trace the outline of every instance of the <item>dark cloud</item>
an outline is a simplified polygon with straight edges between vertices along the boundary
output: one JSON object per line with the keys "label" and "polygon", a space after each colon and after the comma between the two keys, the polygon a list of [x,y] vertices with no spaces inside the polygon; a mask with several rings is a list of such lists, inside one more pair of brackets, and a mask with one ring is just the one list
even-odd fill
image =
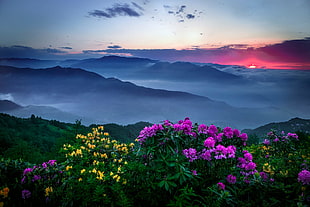
{"label": "dark cloud", "polygon": [[176,13],[179,14],[180,13],[184,13],[184,11],[186,7],[185,5],[182,5]]}
{"label": "dark cloud", "polygon": [[62,49],[71,50],[73,48],[71,47],[63,46],[65,47],[59,47]]}
{"label": "dark cloud", "polygon": [[195,46],[189,49],[180,50],[172,49],[115,49],[111,48],[104,50],[95,50],[83,51],[86,53],[90,53],[94,54],[98,53],[117,54],[129,54],[133,56],[168,61],[179,61],[206,62],[210,62],[222,64],[230,64],[245,61],[253,58],[266,63],[279,63],[284,64],[284,69],[286,64],[286,66],[292,68],[293,65],[300,65],[294,68],[309,69],[310,61],[310,38],[304,38],[306,39],[292,40],[288,40],[281,43],[258,48],[249,47],[252,45],[242,44],[234,44],[228,45],[218,48],[206,49]]}
{"label": "dark cloud", "polygon": [[226,45],[222,47],[218,48],[219,49],[247,49],[251,46],[247,44],[229,44],[231,45]]}
{"label": "dark cloud", "polygon": [[187,6],[185,5],[180,6],[176,7],[171,6],[167,5],[163,5],[163,7],[167,10],[168,14],[173,15],[177,18],[177,21],[181,23],[184,22],[185,22],[186,19],[190,20],[193,19],[200,17],[200,14],[204,13],[202,11],[194,10],[194,11],[190,13],[186,12]]}
{"label": "dark cloud", "polygon": [[305,39],[288,40],[278,44],[268,45],[264,47],[258,48],[257,50],[265,54],[269,55],[271,59],[275,59],[282,60],[286,62],[297,62],[295,61],[302,62],[309,62],[310,58],[310,37],[303,38]]}
{"label": "dark cloud", "polygon": [[187,14],[186,17],[188,19],[194,19],[195,17],[195,15],[191,14]]}
{"label": "dark cloud", "polygon": [[37,59],[44,58],[49,58],[54,57],[55,59],[55,55],[64,54],[66,54],[66,52],[58,49],[50,48],[40,49],[36,49],[31,47],[16,45],[9,47],[0,47],[0,58],[9,58],[13,57],[18,58],[39,58]]}
{"label": "dark cloud", "polygon": [[123,48],[121,46],[117,45],[113,45],[111,46],[106,47],[109,49],[118,49]]}
{"label": "dark cloud", "polygon": [[[115,4],[113,7],[104,9],[105,10],[94,10],[90,12],[89,13],[90,16],[101,18],[111,18],[119,16],[123,16],[138,17],[142,15],[142,13],[138,13],[135,9],[131,8],[129,4]],[[132,5],[137,8],[141,10],[143,10],[144,9],[137,4],[132,2]]]}
{"label": "dark cloud", "polygon": [[141,6],[134,2],[132,2],[132,5],[141,10],[144,11],[144,10]]}

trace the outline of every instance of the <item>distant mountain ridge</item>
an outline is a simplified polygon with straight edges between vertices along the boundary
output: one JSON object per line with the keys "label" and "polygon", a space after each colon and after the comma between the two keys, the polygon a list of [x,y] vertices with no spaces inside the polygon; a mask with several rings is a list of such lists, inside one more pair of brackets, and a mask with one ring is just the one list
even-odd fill
{"label": "distant mountain ridge", "polygon": [[145,121],[156,123],[166,119],[173,121],[177,121],[188,116],[193,120],[197,122],[206,121],[206,124],[215,123],[228,123],[239,128],[252,127],[273,119],[275,115],[284,118],[289,115],[277,109],[271,109],[268,113],[261,109],[237,108],[229,105],[223,102],[215,101],[203,96],[199,96],[183,92],[154,89],[138,86],[129,82],[124,82],[114,78],[105,78],[95,73],[80,69],[57,67],[41,69],[18,68],[6,66],[0,66],[0,94],[11,94],[16,102],[23,105],[48,106],[52,106],[57,108],[64,112],[72,114],[87,120],[92,120],[97,123],[109,123],[113,122],[119,124],[134,123],[138,121]]}
{"label": "distant mountain ridge", "polygon": [[283,131],[286,133],[291,132],[291,133],[299,131],[299,132],[310,133],[310,119],[304,119],[296,117],[297,118],[293,118],[288,121],[280,122],[275,122],[267,124],[264,125],[254,129],[244,129],[243,132],[248,134],[251,135],[256,135],[259,137],[265,137],[269,131],[270,132],[272,130],[277,130],[279,134],[280,133]]}
{"label": "distant mountain ridge", "polygon": [[9,111],[10,111],[22,108],[21,106],[11,101],[7,100],[0,100],[0,112]]}

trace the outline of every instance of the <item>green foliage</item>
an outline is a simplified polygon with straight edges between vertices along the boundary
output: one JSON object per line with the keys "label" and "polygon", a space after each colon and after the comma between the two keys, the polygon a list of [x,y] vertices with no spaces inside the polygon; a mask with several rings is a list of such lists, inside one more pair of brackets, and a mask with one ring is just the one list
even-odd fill
{"label": "green foliage", "polygon": [[[81,120],[76,120],[75,124],[61,122],[54,120],[45,120],[34,115],[29,118],[24,119],[0,113],[0,156],[13,159],[20,159],[33,163],[40,163],[52,159],[56,159],[59,161],[64,161],[65,157],[58,151],[64,143],[72,143],[75,141],[74,137],[78,134],[86,134],[97,125],[92,125],[88,127],[82,125]],[[138,122],[140,123],[124,126],[113,124],[107,124],[106,131],[109,132],[114,139],[127,143],[132,142],[138,135],[140,130],[149,123],[144,122]]]}
{"label": "green foliage", "polygon": [[[204,125],[192,124],[188,118],[176,124],[167,121],[163,124],[144,128],[138,137],[136,145],[113,140],[109,133],[103,132],[103,127],[94,127],[91,133],[79,134],[73,137],[69,137],[62,143],[58,140],[63,160],[58,161],[52,160],[38,164],[31,164],[22,160],[14,160],[7,158],[0,158],[0,205],[11,206],[134,206],[240,206],[309,206],[310,190],[307,178],[300,175],[301,170],[309,172],[310,152],[310,135],[303,133],[293,134],[278,134],[274,132],[270,133],[265,142],[246,146],[247,136],[228,127],[223,129]],[[26,136],[15,148],[7,150],[13,156],[18,150],[30,159],[35,159],[29,155]],[[49,123],[44,130],[56,128],[66,130],[65,126],[55,121],[53,125]],[[42,119],[33,117],[28,120],[37,124],[42,124]],[[81,129],[79,121],[70,129],[76,132]]]}

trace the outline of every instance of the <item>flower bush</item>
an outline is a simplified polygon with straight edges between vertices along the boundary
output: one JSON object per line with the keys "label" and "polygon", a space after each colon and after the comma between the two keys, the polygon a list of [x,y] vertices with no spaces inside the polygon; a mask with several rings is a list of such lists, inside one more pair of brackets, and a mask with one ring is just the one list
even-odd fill
{"label": "flower bush", "polygon": [[93,129],[91,133],[84,135],[78,134],[74,142],[64,144],[61,150],[66,160],[62,162],[51,160],[35,165],[21,161],[0,159],[0,206],[147,206],[308,206],[310,201],[309,184],[310,139],[309,135],[270,131],[263,143],[247,146],[248,136],[238,130],[227,127],[222,129],[213,125],[194,124],[188,117],[176,123],[167,120],[162,123],[147,127],[142,130],[134,143],[127,144],[111,139],[108,133],[104,132],[102,126]]}
{"label": "flower bush", "polygon": [[124,191],[128,178],[127,173],[128,157],[130,157],[133,150],[134,145],[133,143],[129,144],[120,143],[115,140],[111,140],[108,133],[103,131],[103,127],[101,126],[97,128],[93,128],[93,132],[86,135],[76,135],[77,142],[73,145],[65,144],[62,151],[66,154],[67,160],[63,163],[65,168],[64,172],[66,179],[61,190],[66,195],[63,201],[63,204],[68,205],[78,205],[85,206],[90,204],[99,205],[118,205],[125,206],[129,203]]}
{"label": "flower bush", "polygon": [[[163,202],[157,203],[153,201],[169,201],[172,206],[182,197],[185,189],[191,189],[191,202],[196,200],[197,205],[214,203],[218,202],[217,197],[206,196],[211,193],[224,193],[226,197],[231,196],[231,191],[225,190],[225,185],[233,185],[237,182],[247,186],[257,178],[253,175],[258,172],[256,169],[256,164],[253,160],[251,153],[243,150],[246,144],[248,138],[246,134],[240,132],[239,130],[228,127],[221,129],[213,125],[207,126],[203,124],[200,125],[192,123],[189,118],[186,118],[174,124],[167,120],[162,124],[157,124],[143,129],[136,141],[140,144],[137,154],[141,164],[132,176],[136,178],[136,186],[144,186],[136,194],[143,195],[139,202],[147,202],[155,206],[168,204]],[[222,201],[228,204],[234,201],[227,199]],[[147,192],[143,191],[147,186],[152,186]],[[158,199],[153,198],[158,195]],[[221,186],[216,188],[213,186]]]}

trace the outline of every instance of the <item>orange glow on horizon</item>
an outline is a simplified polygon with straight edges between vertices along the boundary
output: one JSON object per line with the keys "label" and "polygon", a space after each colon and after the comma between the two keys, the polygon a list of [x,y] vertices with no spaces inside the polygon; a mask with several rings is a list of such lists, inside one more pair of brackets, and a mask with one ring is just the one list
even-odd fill
{"label": "orange glow on horizon", "polygon": [[257,67],[258,66],[254,64],[250,64],[249,66],[248,64],[248,68],[252,69],[256,69]]}

